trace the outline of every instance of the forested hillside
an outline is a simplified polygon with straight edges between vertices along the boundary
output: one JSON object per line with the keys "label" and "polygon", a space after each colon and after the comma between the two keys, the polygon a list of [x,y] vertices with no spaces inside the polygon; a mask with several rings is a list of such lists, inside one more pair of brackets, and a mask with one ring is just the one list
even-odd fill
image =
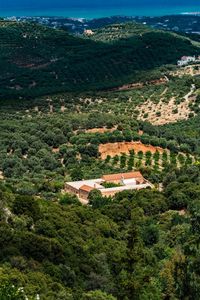
{"label": "forested hillside", "polygon": [[[173,33],[153,29],[133,23],[109,26],[103,29],[94,30],[93,35],[73,36],[61,30],[56,30],[31,23],[21,23],[0,21],[0,60],[1,64],[0,83],[0,271],[0,300],[194,300],[200,300],[199,251],[200,203],[200,64],[179,68],[174,65],[181,56],[200,54],[198,39],[193,40]],[[100,177],[106,174],[122,173],[138,171],[151,183],[152,189],[121,192],[112,197],[104,198],[98,190],[93,190],[89,195],[89,205],[83,206],[76,195],[66,193],[66,182]]]}
{"label": "forested hillside", "polygon": [[117,195],[111,202],[100,197],[93,198],[92,207],[83,207],[74,199],[73,203],[66,197],[58,204],[27,196],[13,194],[11,189],[1,184],[0,191],[1,202],[0,215],[1,222],[0,231],[0,272],[1,276],[0,285],[0,294],[4,295],[4,299],[24,299],[23,295],[10,298],[6,298],[10,290],[15,294],[11,284],[24,288],[24,293],[31,299],[37,294],[43,299],[98,300],[131,299],[198,299],[200,291],[198,266],[199,222],[199,185],[200,173],[199,168],[195,166],[168,173],[164,179],[164,192],[153,191],[125,192]]}
{"label": "forested hillside", "polygon": [[[99,90],[119,86],[125,83],[141,80],[146,81],[151,75],[155,78],[161,77],[160,67],[167,64],[176,64],[176,61],[184,54],[188,55],[199,54],[199,48],[197,42],[195,45],[187,38],[157,30],[133,23],[112,27],[108,27],[97,32],[92,39],[86,39],[69,35],[64,31],[47,28],[31,23],[23,23],[0,21],[0,33],[1,37],[0,50],[1,73],[0,78],[0,99],[29,98],[33,98],[37,96],[64,91],[74,91]],[[113,43],[104,43],[109,39],[115,39]],[[141,76],[140,71],[144,71]],[[150,74],[154,71],[153,75]]]}

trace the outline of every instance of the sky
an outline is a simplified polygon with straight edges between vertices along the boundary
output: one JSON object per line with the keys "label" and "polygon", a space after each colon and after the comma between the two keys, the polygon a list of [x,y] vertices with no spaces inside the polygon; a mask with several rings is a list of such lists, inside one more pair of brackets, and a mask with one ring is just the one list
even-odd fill
{"label": "sky", "polygon": [[159,15],[168,14],[179,13],[187,11],[200,11],[200,0],[0,0],[0,16],[25,15],[51,15],[77,17],[96,17],[114,15],[154,15],[161,14]]}
{"label": "sky", "polygon": [[163,6],[161,5],[168,6],[176,6],[181,5],[179,6],[193,5],[197,7],[199,0],[161,0],[104,0],[0,0],[0,9],[6,9],[4,10],[15,9],[32,9],[47,8],[45,7],[52,8],[71,8],[102,7],[113,7],[130,6],[132,7],[156,5]]}

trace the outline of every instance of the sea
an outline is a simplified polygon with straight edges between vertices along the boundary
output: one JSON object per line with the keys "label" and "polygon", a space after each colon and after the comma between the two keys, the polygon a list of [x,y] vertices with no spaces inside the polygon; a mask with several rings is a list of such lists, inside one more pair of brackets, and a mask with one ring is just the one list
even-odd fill
{"label": "sea", "polygon": [[118,15],[123,16],[154,16],[171,15],[192,13],[200,15],[200,0],[188,0],[190,1],[182,0],[0,0],[0,17],[23,16],[53,16],[90,19],[95,18],[106,17]]}

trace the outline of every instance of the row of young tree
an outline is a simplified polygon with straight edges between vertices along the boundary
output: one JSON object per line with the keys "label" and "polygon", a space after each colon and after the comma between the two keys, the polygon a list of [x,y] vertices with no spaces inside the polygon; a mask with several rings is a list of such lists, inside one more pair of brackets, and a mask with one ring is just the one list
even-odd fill
{"label": "row of young tree", "polygon": [[[168,165],[179,166],[186,164],[188,165],[193,163],[192,157],[194,152],[190,149],[186,143],[180,144],[175,140],[178,136],[178,129],[172,132],[173,126],[170,127],[160,128],[138,122],[134,120],[122,117],[118,120],[118,118],[112,114],[99,114],[97,119],[95,113],[84,114],[81,119],[79,114],[58,114],[37,116],[33,114],[29,116],[24,115],[24,111],[18,114],[14,111],[7,113],[3,110],[1,113],[0,136],[1,140],[0,151],[0,170],[5,179],[19,191],[28,194],[38,194],[43,193],[47,197],[51,198],[64,187],[64,181],[75,180],[99,177],[106,173],[119,172],[142,167],[153,169],[153,181],[161,182],[163,175],[158,174],[164,167],[168,172]],[[166,157],[165,152],[162,156],[157,153],[153,156],[150,152],[137,154],[126,159],[122,154],[121,158],[116,157],[107,163],[100,160],[98,147],[100,143],[115,142],[140,141],[145,144],[149,144],[156,146],[168,147],[171,151],[170,156]],[[89,133],[86,129],[101,126],[104,124],[110,132],[100,133]],[[195,132],[199,131],[195,119],[188,121],[188,133],[195,128]],[[141,135],[138,133],[141,128],[145,132]],[[192,154],[182,155],[179,151]],[[198,145],[198,138],[192,140]],[[170,134],[168,128],[172,128]],[[118,121],[121,122],[116,126]],[[188,134],[186,130],[184,134]]]}
{"label": "row of young tree", "polygon": [[151,167],[155,169],[156,170],[162,170],[170,165],[173,167],[180,167],[186,165],[190,165],[194,162],[194,158],[193,157],[189,155],[185,155],[181,153],[178,154],[174,153],[167,153],[165,150],[162,154],[158,151],[157,150],[154,154],[150,151],[145,152],[145,154],[142,150],[137,153],[134,152],[134,150],[131,150],[128,156],[124,153],[117,155],[112,158],[108,155],[106,159],[105,158],[105,163],[108,163],[112,165],[119,165],[121,169],[123,169],[128,168],[126,169],[131,170],[134,168],[139,168],[142,166]]}

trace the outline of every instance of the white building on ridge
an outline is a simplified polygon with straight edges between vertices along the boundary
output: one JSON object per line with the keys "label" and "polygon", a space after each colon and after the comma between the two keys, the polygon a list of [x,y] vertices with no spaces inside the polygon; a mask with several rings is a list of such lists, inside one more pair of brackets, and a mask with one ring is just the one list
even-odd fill
{"label": "white building on ridge", "polygon": [[198,56],[198,58],[197,58],[194,56],[183,56],[179,61],[178,59],[177,65],[180,66],[184,66],[189,64],[190,63],[194,62],[198,62],[200,61]]}

